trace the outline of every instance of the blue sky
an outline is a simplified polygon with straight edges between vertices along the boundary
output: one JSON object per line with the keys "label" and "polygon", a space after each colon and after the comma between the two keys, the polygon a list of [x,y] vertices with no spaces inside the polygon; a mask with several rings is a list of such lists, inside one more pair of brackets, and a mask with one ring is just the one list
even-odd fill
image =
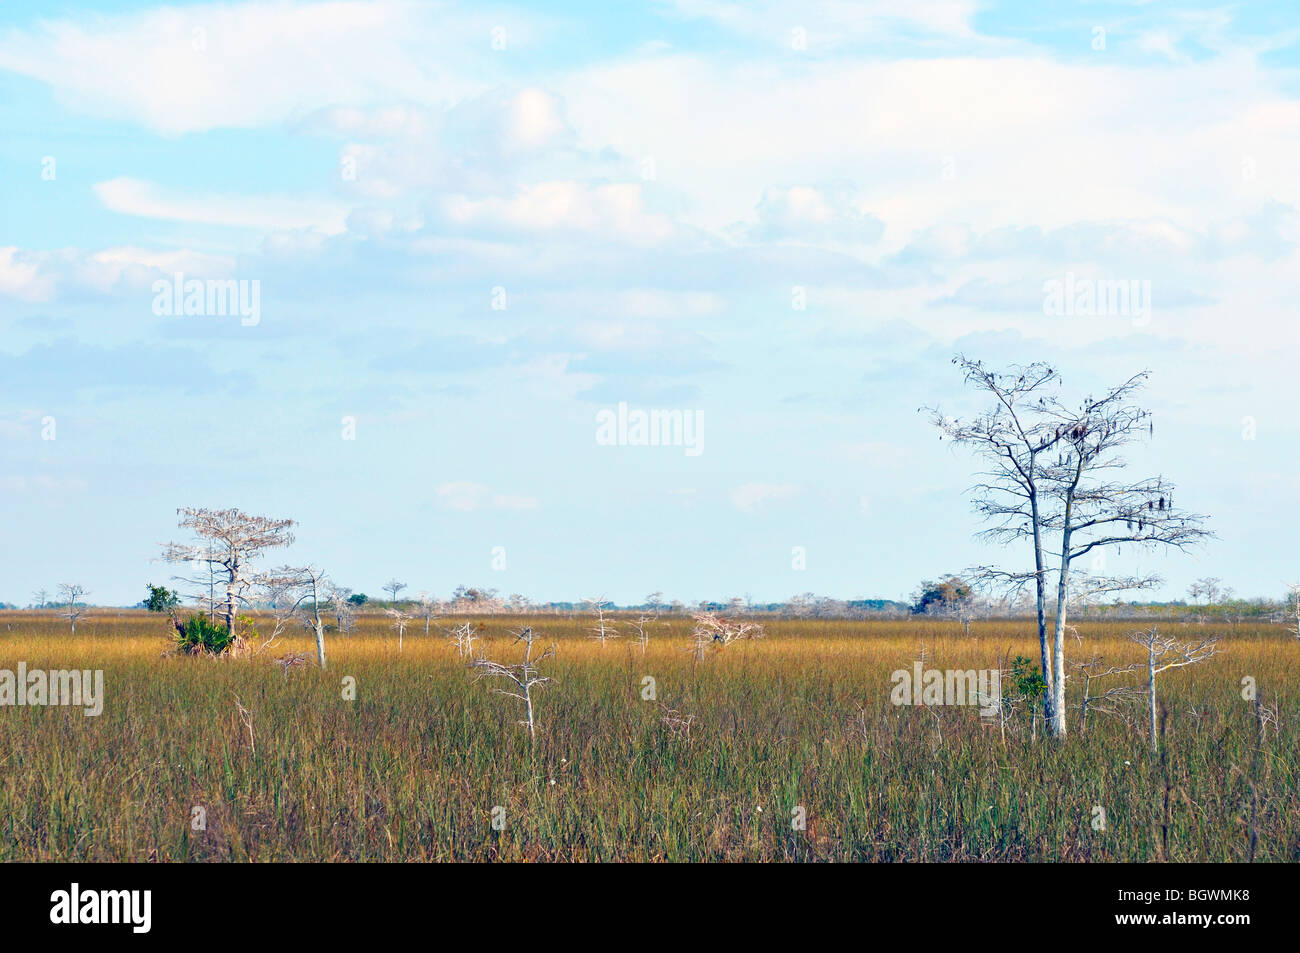
{"label": "blue sky", "polygon": [[[1300,573],[1295,557],[1297,292],[1300,288],[1300,16],[1289,4],[804,2],[491,5],[416,3],[9,3],[0,6],[0,444],[0,600],[27,603],[34,590],[77,580],[101,603],[132,603],[171,570],[153,562],[182,505],[236,506],[301,522],[291,560],[320,563],[344,585],[374,593],[392,575],[442,596],[462,582],[538,598],[785,598],[805,590],[844,598],[905,596],[923,576],[1023,555],[982,549],[966,494],[972,462],[936,439],[917,407],[975,408],[948,361],[957,350],[993,363],[1050,359],[1079,395],[1149,367],[1155,439],[1130,455],[1135,472],[1174,479],[1184,505],[1210,515],[1219,539],[1192,556],[1116,555],[1109,568],[1162,573],[1174,598],[1197,576],[1219,575],[1242,596],[1278,596]],[[619,405],[699,414],[703,449],[599,444],[596,414]],[[1045,315],[1043,283],[1065,276],[1150,283],[1149,315]],[[260,314],[156,314],[154,283],[180,273],[188,279],[258,282]]]}

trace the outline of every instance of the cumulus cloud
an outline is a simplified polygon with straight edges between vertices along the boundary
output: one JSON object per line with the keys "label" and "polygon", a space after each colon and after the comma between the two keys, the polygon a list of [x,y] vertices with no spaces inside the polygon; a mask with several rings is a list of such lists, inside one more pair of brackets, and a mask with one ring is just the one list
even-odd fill
{"label": "cumulus cloud", "polygon": [[487,83],[473,80],[473,62],[491,57],[491,30],[506,25],[512,48],[526,47],[533,32],[529,18],[388,0],[372,3],[338,0],[329,3],[259,2],[157,8],[136,13],[81,19],[54,19],[0,37],[0,67],[48,83],[62,102],[93,114],[133,120],[169,136],[224,127],[268,126],[327,107],[366,105],[389,101],[440,104],[480,91]]}
{"label": "cumulus cloud", "polygon": [[639,245],[658,244],[672,237],[675,228],[668,216],[646,209],[640,183],[592,185],[576,181],[550,181],[523,186],[511,196],[475,198],[462,195],[446,197],[439,202],[442,222],[447,227],[485,234],[565,234],[597,238],[604,237]]}
{"label": "cumulus cloud", "polygon": [[878,240],[884,232],[884,225],[878,218],[858,208],[851,189],[820,189],[808,186],[796,186],[788,188],[773,188],[766,191],[756,210],[759,223],[745,230],[746,237],[753,241],[780,240],[785,239],[869,244]]}

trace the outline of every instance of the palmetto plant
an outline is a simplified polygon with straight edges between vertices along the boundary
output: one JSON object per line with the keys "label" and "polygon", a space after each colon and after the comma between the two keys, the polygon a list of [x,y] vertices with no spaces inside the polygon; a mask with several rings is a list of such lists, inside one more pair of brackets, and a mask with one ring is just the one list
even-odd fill
{"label": "palmetto plant", "polygon": [[173,625],[176,630],[173,640],[178,650],[186,654],[203,655],[221,655],[229,649],[235,640],[235,636],[227,630],[225,626],[212,623],[205,615],[194,614],[184,622],[173,620]]}

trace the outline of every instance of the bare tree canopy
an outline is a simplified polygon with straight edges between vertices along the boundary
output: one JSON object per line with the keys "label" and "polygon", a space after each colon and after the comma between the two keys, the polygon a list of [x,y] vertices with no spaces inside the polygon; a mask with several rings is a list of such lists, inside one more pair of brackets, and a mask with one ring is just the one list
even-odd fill
{"label": "bare tree canopy", "polygon": [[251,562],[267,549],[290,545],[295,540],[292,531],[295,521],[247,514],[237,509],[216,510],[207,508],[184,507],[178,510],[180,528],[191,530],[201,541],[194,543],[165,543],[162,559],[169,562],[187,562],[217,567],[224,578],[226,594],[224,605],[224,615],[227,631],[234,635],[237,602],[246,601],[245,593],[254,580],[251,574]]}
{"label": "bare tree canopy", "polygon": [[1130,639],[1147,650],[1149,734],[1152,750],[1158,750],[1156,681],[1158,675],[1166,671],[1200,663],[1216,655],[1220,648],[1220,637],[1216,635],[1194,641],[1182,640],[1159,632],[1154,624],[1151,629],[1129,633]]}
{"label": "bare tree canopy", "polygon": [[396,599],[401,590],[407,588],[407,584],[398,580],[394,577],[382,587],[384,591],[389,592],[391,596],[390,607],[395,609],[396,605]]}
{"label": "bare tree canopy", "polygon": [[69,620],[72,632],[75,633],[77,621],[87,608],[81,601],[87,593],[87,589],[83,585],[72,583],[63,583],[58,586],[58,601],[62,606],[61,613]]}
{"label": "bare tree canopy", "polygon": [[[1174,486],[1160,477],[1129,482],[1120,477],[1126,465],[1121,448],[1154,432],[1150,412],[1133,402],[1149,375],[1144,370],[1102,394],[1071,405],[1060,398],[1060,374],[1042,361],[998,371],[960,355],[952,361],[961,369],[966,384],[993,397],[990,408],[968,421],[944,415],[936,408],[924,408],[945,439],[972,449],[985,466],[971,490],[975,508],[988,525],[979,535],[996,544],[1032,543],[1035,564],[1031,570],[1012,571],[986,566],[973,570],[979,582],[1015,592],[1032,584],[1035,593],[1042,674],[1048,688],[1043,697],[1044,715],[1057,738],[1066,735],[1064,638],[1075,585],[1094,594],[1146,587],[1157,581],[1153,577],[1124,579],[1076,572],[1073,562],[1090,553],[1119,545],[1185,550],[1212,535],[1203,526],[1205,517],[1174,508]],[[1056,563],[1056,595],[1053,637],[1049,645],[1047,617],[1049,558]]]}
{"label": "bare tree canopy", "polygon": [[322,670],[326,668],[326,653],[324,637],[324,624],[321,613],[329,608],[327,592],[333,591],[324,572],[314,566],[296,567],[284,566],[255,576],[255,583],[261,591],[264,601],[270,606],[275,624],[272,640],[278,637],[293,618],[299,618],[313,631],[316,643],[318,665]]}

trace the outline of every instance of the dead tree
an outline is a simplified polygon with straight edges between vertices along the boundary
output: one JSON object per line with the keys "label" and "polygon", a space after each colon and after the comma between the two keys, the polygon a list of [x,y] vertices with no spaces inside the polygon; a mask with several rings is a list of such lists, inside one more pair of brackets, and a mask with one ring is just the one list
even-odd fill
{"label": "dead tree", "polygon": [[496,677],[506,679],[513,684],[515,690],[505,689],[496,689],[497,693],[518,699],[524,703],[526,716],[520,723],[527,726],[531,744],[535,744],[535,721],[532,689],[547,683],[552,679],[539,673],[537,666],[555,654],[554,644],[538,657],[532,657],[535,638],[532,627],[527,627],[517,635],[515,642],[524,642],[524,660],[515,664],[504,664],[485,658],[474,659],[471,663],[481,677]]}
{"label": "dead tree", "polygon": [[1196,641],[1181,641],[1171,636],[1159,634],[1157,626],[1153,625],[1149,631],[1137,631],[1129,634],[1130,639],[1146,649],[1147,659],[1150,742],[1153,752],[1158,751],[1156,677],[1165,671],[1198,663],[1214,656],[1219,650],[1220,636],[1212,636]]}
{"label": "dead tree", "polygon": [[707,649],[713,647],[720,650],[737,641],[761,638],[764,633],[763,625],[752,621],[734,621],[712,612],[700,612],[693,615],[695,624],[692,631],[692,653],[697,660],[701,658]]}
{"label": "dead tree", "polygon": [[417,606],[420,614],[423,618],[425,623],[425,633],[427,637],[430,633],[430,627],[433,620],[437,618],[437,613],[440,606],[439,602],[428,593],[423,591],[418,594]]}
{"label": "dead tree", "polygon": [[584,600],[589,607],[597,616],[597,625],[589,630],[593,633],[591,638],[600,642],[603,647],[608,639],[618,637],[617,629],[614,623],[606,618],[607,604],[606,599],[602,596]]}
{"label": "dead tree", "polygon": [[285,566],[258,577],[257,581],[267,595],[276,621],[273,637],[278,637],[291,619],[301,617],[314,634],[319,668],[326,669],[326,652],[321,608],[328,581],[326,575],[315,566],[297,567]]}
{"label": "dead tree", "polygon": [[336,628],[339,634],[351,633],[355,620],[355,613],[353,605],[349,600],[352,594],[352,589],[331,584],[328,591],[328,602],[336,620]]}
{"label": "dead tree", "polygon": [[649,640],[648,626],[652,624],[656,621],[655,617],[642,614],[635,619],[631,621],[631,625],[635,628],[637,633],[635,641],[639,644],[644,656]]}
{"label": "dead tree", "polygon": [[1082,678],[1084,687],[1080,708],[1079,735],[1086,735],[1089,713],[1119,714],[1116,705],[1140,697],[1143,693],[1140,687],[1133,685],[1114,685],[1094,690],[1094,683],[1119,675],[1131,674],[1140,667],[1141,663],[1131,663],[1127,665],[1106,665],[1104,657],[1094,654],[1090,659],[1070,663],[1077,677]]}
{"label": "dead tree", "polygon": [[467,620],[462,625],[450,630],[445,630],[448,639],[456,648],[461,659],[473,658],[473,646],[477,638],[477,634],[471,622]]}
{"label": "dead tree", "polygon": [[1291,584],[1288,594],[1286,613],[1290,621],[1286,628],[1295,635],[1300,640],[1300,583]]}
{"label": "dead tree", "polygon": [[384,591],[389,592],[391,596],[390,604],[390,608],[396,609],[396,599],[401,590],[406,589],[408,585],[393,578],[382,587]]}
{"label": "dead tree", "polygon": [[77,620],[85,613],[87,607],[81,601],[87,593],[86,588],[80,584],[70,583],[63,583],[58,586],[58,600],[63,606],[61,613],[70,622],[71,632],[75,633]]}
{"label": "dead tree", "polygon": [[33,595],[33,603],[37,609],[44,610],[48,601],[49,595],[47,590],[43,589],[38,589]]}
{"label": "dead tree", "polygon": [[[1131,402],[1148,377],[1143,371],[1097,398],[1089,397],[1072,407],[1058,397],[1060,374],[1043,362],[997,372],[961,355],[953,361],[963,372],[965,383],[993,397],[991,408],[968,421],[946,416],[936,408],[927,409],[942,438],[971,449],[987,466],[972,489],[976,511],[990,524],[981,534],[985,540],[1002,544],[1026,542],[1032,545],[1033,569],[1018,572],[982,566],[973,571],[981,582],[1011,590],[1034,587],[1041,671],[1048,688],[1043,697],[1044,716],[1057,739],[1066,736],[1064,639],[1067,631],[1074,561],[1096,551],[1124,545],[1185,550],[1212,535],[1202,525],[1206,517],[1174,509],[1172,485],[1159,478],[1127,482],[1113,478],[1126,465],[1118,450],[1154,430],[1149,412]],[[1054,571],[1057,585],[1051,642],[1048,627],[1049,576]]]}
{"label": "dead tree", "polygon": [[224,577],[225,590],[224,615],[227,632],[234,639],[237,604],[246,601],[245,594],[252,583],[252,562],[267,549],[290,545],[293,541],[293,520],[248,515],[237,509],[218,510],[186,507],[178,510],[180,527],[191,530],[202,542],[196,543],[169,543],[165,545],[162,558],[169,562],[205,563],[219,570]]}
{"label": "dead tree", "polygon": [[412,616],[400,610],[393,608],[385,610],[385,614],[393,620],[391,628],[397,632],[399,637],[399,654],[402,650],[405,629],[413,619]]}

